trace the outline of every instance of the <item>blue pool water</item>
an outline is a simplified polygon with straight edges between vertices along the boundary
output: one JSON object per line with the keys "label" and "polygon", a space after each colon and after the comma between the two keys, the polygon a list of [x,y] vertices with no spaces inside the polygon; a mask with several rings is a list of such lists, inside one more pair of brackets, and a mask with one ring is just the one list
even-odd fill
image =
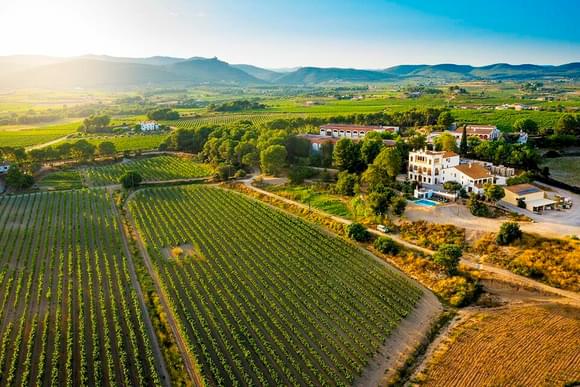
{"label": "blue pool water", "polygon": [[438,203],[434,201],[426,199],[420,199],[413,202],[415,203],[415,204],[423,206],[432,207],[437,206]]}

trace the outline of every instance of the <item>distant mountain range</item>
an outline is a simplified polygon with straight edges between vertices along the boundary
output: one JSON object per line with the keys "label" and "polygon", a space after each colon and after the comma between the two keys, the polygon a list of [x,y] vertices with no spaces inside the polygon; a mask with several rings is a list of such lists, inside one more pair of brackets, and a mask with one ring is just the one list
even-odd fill
{"label": "distant mountain range", "polygon": [[154,86],[183,86],[204,84],[243,85],[303,85],[415,81],[420,82],[434,81],[439,82],[451,82],[475,80],[503,80],[580,79],[580,63],[571,63],[558,66],[525,64],[521,65],[513,65],[502,63],[479,67],[453,64],[423,65],[402,65],[380,70],[370,70],[339,68],[304,67],[295,69],[279,70],[266,69],[246,64],[229,64],[216,58],[206,58],[194,57],[188,59],[159,56],[144,58],[129,58],[92,55],[70,58],[61,58],[42,56],[12,56],[0,57],[0,88],[116,88]]}

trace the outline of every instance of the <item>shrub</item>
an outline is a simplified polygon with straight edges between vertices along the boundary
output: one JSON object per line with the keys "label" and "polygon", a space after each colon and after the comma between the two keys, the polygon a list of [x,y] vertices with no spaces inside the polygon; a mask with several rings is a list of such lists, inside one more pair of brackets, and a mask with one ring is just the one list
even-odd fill
{"label": "shrub", "polygon": [[455,181],[448,181],[443,184],[443,188],[448,191],[451,192],[456,192],[462,189],[462,185],[459,183]]}
{"label": "shrub", "polygon": [[126,189],[134,188],[138,186],[142,181],[142,176],[138,173],[134,171],[129,171],[122,176],[120,180],[122,186]]}
{"label": "shrub", "polygon": [[289,171],[288,176],[290,183],[294,185],[298,185],[303,183],[305,179],[311,178],[316,176],[317,172],[315,169],[303,166],[293,166]]}
{"label": "shrub", "polygon": [[514,222],[504,222],[501,226],[498,234],[496,238],[497,244],[502,245],[507,245],[518,239],[521,239],[522,233],[518,224]]}
{"label": "shrub", "polygon": [[433,261],[438,265],[444,269],[450,274],[452,274],[456,272],[462,254],[462,250],[459,246],[451,244],[442,244],[437,251],[433,256]]}
{"label": "shrub", "polygon": [[395,255],[400,251],[400,249],[399,245],[390,238],[388,237],[382,237],[382,236],[377,238],[374,242],[374,247],[379,251],[382,253],[386,254]]}
{"label": "shrub", "polygon": [[472,215],[479,217],[490,217],[492,216],[491,212],[485,203],[479,199],[478,195],[472,194],[469,199],[467,205]]}
{"label": "shrub", "polygon": [[371,236],[370,232],[360,223],[352,223],[345,226],[347,236],[351,239],[360,242],[366,242],[370,240]]}
{"label": "shrub", "polygon": [[398,216],[404,215],[403,214],[407,205],[407,201],[404,197],[398,196],[394,198],[393,198],[391,203],[391,207],[394,214]]}
{"label": "shrub", "polygon": [[358,183],[358,175],[345,172],[341,172],[338,176],[338,180],[336,184],[336,189],[337,193],[348,196],[354,196],[355,192],[355,187]]}

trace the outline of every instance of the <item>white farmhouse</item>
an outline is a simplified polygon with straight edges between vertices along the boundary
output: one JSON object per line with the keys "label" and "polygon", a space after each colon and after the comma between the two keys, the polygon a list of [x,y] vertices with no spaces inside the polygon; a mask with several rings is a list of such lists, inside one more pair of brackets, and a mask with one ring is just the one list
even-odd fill
{"label": "white farmhouse", "polygon": [[420,183],[433,184],[443,184],[443,171],[453,167],[459,165],[460,161],[459,155],[453,152],[447,151],[441,151],[419,150],[421,151],[409,152],[409,163],[408,176],[409,180],[416,181]]}
{"label": "white farmhouse", "polygon": [[471,163],[467,164],[460,164],[444,170],[443,172],[442,183],[450,181],[454,181],[460,184],[468,192],[472,192],[480,194],[483,193],[483,189],[486,183],[494,183],[494,178],[488,169],[477,163]]}
{"label": "white farmhouse", "polygon": [[144,121],[140,123],[141,132],[142,131],[155,131],[159,129],[159,126],[157,122],[155,121]]}

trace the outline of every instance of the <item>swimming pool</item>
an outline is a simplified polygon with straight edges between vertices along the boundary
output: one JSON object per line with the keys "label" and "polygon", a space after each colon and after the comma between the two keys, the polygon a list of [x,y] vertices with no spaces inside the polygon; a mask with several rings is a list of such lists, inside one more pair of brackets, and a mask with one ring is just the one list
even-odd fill
{"label": "swimming pool", "polygon": [[425,199],[419,199],[413,202],[415,203],[415,204],[423,206],[432,207],[436,206],[439,204],[436,202],[431,200]]}

